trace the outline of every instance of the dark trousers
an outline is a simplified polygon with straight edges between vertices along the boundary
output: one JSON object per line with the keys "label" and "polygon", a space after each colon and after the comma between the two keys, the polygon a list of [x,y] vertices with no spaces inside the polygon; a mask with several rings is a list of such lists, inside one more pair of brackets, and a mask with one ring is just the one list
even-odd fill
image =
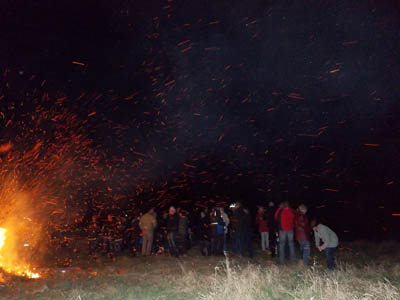
{"label": "dark trousers", "polygon": [[277,244],[276,231],[272,230],[270,230],[269,233],[269,247],[271,252],[271,256],[274,257],[277,253]]}
{"label": "dark trousers", "polygon": [[89,255],[94,254],[99,251],[100,246],[96,238],[90,238],[88,242],[89,244]]}
{"label": "dark trousers", "polygon": [[213,255],[219,255],[223,253],[224,235],[225,234],[215,234],[212,238],[212,250],[211,250]]}
{"label": "dark trousers", "polygon": [[179,257],[179,255],[176,243],[176,232],[168,232],[167,238],[168,240],[169,250],[171,254],[177,257]]}
{"label": "dark trousers", "polygon": [[252,240],[252,237],[250,232],[242,232],[240,236],[241,236],[241,254],[242,256],[246,256],[246,255],[251,258],[255,257],[254,256]]}
{"label": "dark trousers", "polygon": [[241,233],[240,231],[234,231],[232,232],[231,241],[232,249],[233,253],[239,254],[242,253],[243,250],[242,249],[243,247]]}
{"label": "dark trousers", "polygon": [[176,237],[177,247],[180,254],[184,254],[186,253],[188,248],[187,245],[187,235],[185,234],[178,233]]}
{"label": "dark trousers", "polygon": [[335,258],[334,256],[336,251],[336,247],[329,247],[331,248],[326,248],[324,251],[326,256],[326,260],[327,268],[330,269],[335,269],[336,267]]}
{"label": "dark trousers", "polygon": [[201,252],[203,256],[210,256],[211,254],[211,244],[209,240],[205,240],[205,239],[200,242]]}
{"label": "dark trousers", "polygon": [[231,246],[232,250],[235,254],[239,254],[242,252],[242,248],[241,241],[240,232],[238,231],[232,231],[231,236]]}

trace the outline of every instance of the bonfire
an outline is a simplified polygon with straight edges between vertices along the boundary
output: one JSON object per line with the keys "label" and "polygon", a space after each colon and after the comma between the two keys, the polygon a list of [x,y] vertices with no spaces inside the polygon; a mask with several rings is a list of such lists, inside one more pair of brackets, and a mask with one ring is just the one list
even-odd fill
{"label": "bonfire", "polygon": [[20,243],[20,237],[12,236],[12,231],[0,227],[0,268],[6,272],[15,275],[28,278],[38,278],[40,277],[39,273],[35,272],[33,268],[29,264],[25,262],[28,257],[23,257],[30,251],[29,249],[31,245],[28,243]]}

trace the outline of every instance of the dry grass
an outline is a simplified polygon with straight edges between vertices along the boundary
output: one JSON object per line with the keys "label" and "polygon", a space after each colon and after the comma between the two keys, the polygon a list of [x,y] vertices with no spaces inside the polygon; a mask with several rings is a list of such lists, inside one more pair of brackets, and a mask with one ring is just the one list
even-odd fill
{"label": "dry grass", "polygon": [[[197,283],[197,290],[202,286],[208,286],[210,290],[197,293],[198,298],[206,300],[229,299],[289,299],[326,300],[330,299],[345,300],[358,299],[369,300],[374,299],[389,300],[400,300],[400,276],[398,264],[381,266],[373,264],[360,268],[345,264],[334,271],[328,271],[318,268],[306,269],[300,266],[284,267],[274,265],[267,267],[250,264],[243,268],[239,266],[231,267],[229,261],[225,261],[224,272],[217,272],[213,277],[199,278],[198,275],[190,280],[186,278],[182,281],[193,285]],[[394,279],[389,280],[385,275]]]}
{"label": "dry grass", "polygon": [[237,258],[200,257],[197,249],[193,249],[188,257],[181,260],[181,267],[175,258],[164,256],[145,258],[120,257],[114,262],[106,260],[84,266],[83,262],[79,262],[81,268],[70,269],[63,273],[48,270],[46,279],[31,281],[15,279],[0,289],[0,299],[65,299],[76,300],[93,299],[97,300],[104,299],[227,299],[289,299],[326,300],[330,299],[345,300],[359,299],[364,300],[400,300],[400,263],[398,254],[399,244],[394,242],[376,245],[365,242],[358,242],[347,246],[337,253],[338,269],[334,271],[327,271],[319,264],[323,262],[323,256],[317,255],[316,260],[317,264],[309,269],[299,265],[278,266],[267,256],[259,253],[253,261]]}

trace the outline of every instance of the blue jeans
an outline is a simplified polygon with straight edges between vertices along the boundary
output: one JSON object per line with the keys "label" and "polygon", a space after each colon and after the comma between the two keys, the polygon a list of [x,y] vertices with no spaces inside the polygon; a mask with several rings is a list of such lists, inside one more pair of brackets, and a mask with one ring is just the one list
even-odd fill
{"label": "blue jeans", "polygon": [[294,241],[294,231],[292,230],[288,231],[284,231],[280,230],[279,233],[279,260],[282,265],[285,261],[285,253],[286,243],[288,243],[289,247],[290,259],[293,264],[296,260],[295,250]]}
{"label": "blue jeans", "polygon": [[261,247],[263,251],[268,250],[269,248],[269,232],[260,232],[261,238]]}
{"label": "blue jeans", "polygon": [[302,255],[302,258],[304,265],[309,265],[310,263],[310,242],[308,241],[299,241],[300,247],[300,251]]}
{"label": "blue jeans", "polygon": [[335,256],[336,247],[325,248],[324,251],[326,256],[326,260],[327,268],[331,270],[336,268],[335,259],[334,254]]}

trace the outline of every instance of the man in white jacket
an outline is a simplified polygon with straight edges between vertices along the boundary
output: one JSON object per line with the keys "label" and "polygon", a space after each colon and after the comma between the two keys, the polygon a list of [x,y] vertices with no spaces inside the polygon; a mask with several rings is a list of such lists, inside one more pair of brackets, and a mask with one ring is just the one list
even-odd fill
{"label": "man in white jacket", "polygon": [[[321,224],[316,225],[318,224],[314,221],[312,226],[314,231],[316,247],[317,247],[319,251],[324,251],[326,256],[326,263],[328,269],[334,269],[336,266],[335,261],[335,257],[334,257],[336,249],[338,245],[338,238],[335,232],[325,225]],[[321,239],[323,243],[321,244]]]}

